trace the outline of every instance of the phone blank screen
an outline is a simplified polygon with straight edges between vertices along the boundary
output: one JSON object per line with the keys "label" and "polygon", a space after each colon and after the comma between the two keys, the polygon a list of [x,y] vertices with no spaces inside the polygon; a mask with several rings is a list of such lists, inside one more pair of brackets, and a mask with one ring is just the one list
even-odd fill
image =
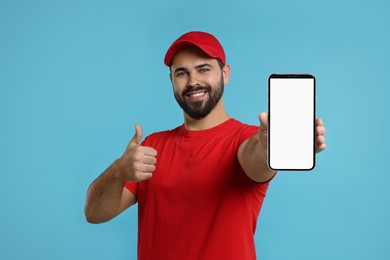
{"label": "phone blank screen", "polygon": [[314,139],[315,115],[315,79],[310,75],[290,75],[285,77],[279,75],[278,77],[271,75],[269,79],[269,136],[268,142],[269,147],[268,162],[270,168],[277,170],[310,170],[314,168],[315,162],[315,143]]}

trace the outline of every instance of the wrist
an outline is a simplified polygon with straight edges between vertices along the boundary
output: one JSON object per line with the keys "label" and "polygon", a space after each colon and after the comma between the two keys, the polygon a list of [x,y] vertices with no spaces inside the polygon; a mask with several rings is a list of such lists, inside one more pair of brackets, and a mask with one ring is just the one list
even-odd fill
{"label": "wrist", "polygon": [[120,158],[115,161],[114,162],[111,167],[112,169],[112,175],[111,175],[114,179],[123,183],[127,182],[126,181],[126,178],[124,177],[123,170],[121,166],[121,158]]}

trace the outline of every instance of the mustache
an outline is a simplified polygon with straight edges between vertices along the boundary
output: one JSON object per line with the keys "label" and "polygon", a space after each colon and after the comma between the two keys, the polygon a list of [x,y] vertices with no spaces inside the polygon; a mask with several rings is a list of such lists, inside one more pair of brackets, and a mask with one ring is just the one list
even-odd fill
{"label": "mustache", "polygon": [[196,91],[202,91],[211,92],[211,87],[206,85],[202,85],[192,86],[190,85],[186,87],[187,88],[183,90],[182,95],[182,96],[186,96],[187,95],[191,92]]}

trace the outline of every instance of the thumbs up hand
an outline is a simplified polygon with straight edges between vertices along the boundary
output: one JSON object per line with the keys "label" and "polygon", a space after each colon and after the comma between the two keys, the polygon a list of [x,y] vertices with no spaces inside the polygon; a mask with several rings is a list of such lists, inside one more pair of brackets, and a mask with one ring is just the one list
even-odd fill
{"label": "thumbs up hand", "polygon": [[152,174],[155,169],[155,165],[156,161],[157,151],[151,147],[142,146],[140,145],[142,138],[143,134],[142,129],[140,125],[135,125],[136,132],[134,136],[129,143],[123,155],[118,161],[119,173],[122,178],[127,181],[133,182],[137,182],[141,181],[146,180],[152,177]]}

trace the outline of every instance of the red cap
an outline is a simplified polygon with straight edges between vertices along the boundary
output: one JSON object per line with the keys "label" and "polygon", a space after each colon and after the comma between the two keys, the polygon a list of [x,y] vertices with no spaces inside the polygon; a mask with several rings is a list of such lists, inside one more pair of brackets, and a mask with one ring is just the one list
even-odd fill
{"label": "red cap", "polygon": [[223,48],[219,42],[214,36],[210,34],[205,32],[194,31],[186,33],[181,36],[171,45],[166,54],[164,60],[165,65],[170,66],[174,56],[177,52],[185,47],[190,46],[195,46],[199,48],[212,58],[218,58],[224,64],[226,63],[226,59],[225,54]]}

